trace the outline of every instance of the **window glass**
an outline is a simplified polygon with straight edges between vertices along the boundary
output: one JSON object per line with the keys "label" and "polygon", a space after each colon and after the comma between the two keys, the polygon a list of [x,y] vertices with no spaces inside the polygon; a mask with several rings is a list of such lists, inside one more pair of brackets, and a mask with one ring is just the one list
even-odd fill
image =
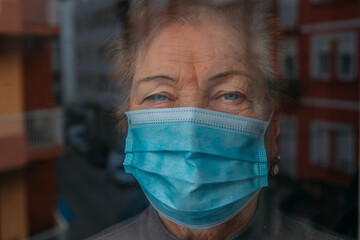
{"label": "window glass", "polygon": [[351,56],[349,53],[344,53],[346,54],[341,54],[340,59],[339,65],[340,70],[339,75],[345,75],[345,76],[350,74],[351,72],[352,57]]}
{"label": "window glass", "polygon": [[284,38],[280,43],[280,50],[279,54],[280,68],[281,72],[284,76],[284,77],[288,79],[293,80],[298,78],[298,40],[294,38],[290,37],[288,38]]}
{"label": "window glass", "polygon": [[297,138],[297,123],[295,118],[288,116],[284,116],[281,121],[281,129],[286,129],[285,131],[281,131],[279,139],[279,144],[281,157],[287,161],[280,161],[280,167],[281,171],[287,174],[292,178],[296,178],[297,160],[298,159],[297,154],[298,143]]}
{"label": "window glass", "polygon": [[[168,197],[167,209],[179,203],[181,216],[192,217],[216,209],[214,202],[223,201],[215,218],[226,212],[232,217],[235,212],[249,209],[256,213],[240,223],[249,223],[246,229],[238,228],[231,232],[253,229],[250,234],[260,234],[256,239],[293,239],[299,236],[308,239],[321,232],[328,240],[328,234],[358,237],[358,201],[360,81],[360,0],[21,0],[0,0],[0,239],[36,239],[51,233],[50,239],[86,239],[110,226],[135,217],[151,205],[142,184],[150,184],[158,198]],[[150,178],[140,181],[126,171],[125,156],[137,163],[147,168],[143,176],[156,172],[156,180]],[[150,234],[163,230],[167,239],[171,231],[158,217],[154,203]],[[215,111],[214,115],[204,115],[200,119],[167,109],[175,107],[195,107],[194,113]],[[140,118],[147,122],[133,129],[134,122],[125,115],[140,109]],[[167,125],[159,131],[170,115],[182,124],[189,128],[185,131]],[[246,197],[245,208],[229,209],[240,205],[228,203],[241,195]],[[163,188],[167,176],[181,182]],[[267,128],[265,137],[255,136],[260,125]],[[212,138],[216,134],[207,134],[210,129],[224,133],[224,138]],[[180,172],[181,167],[168,167],[171,161],[186,167],[187,172]],[[137,152],[142,157],[135,158],[128,146],[142,149]],[[184,137],[175,144],[175,140],[187,131],[197,137]],[[200,201],[180,201],[190,196],[199,196]],[[161,139],[170,128],[172,132],[167,140]],[[177,239],[198,239],[194,236],[178,236]],[[234,164],[225,171],[219,170],[230,162]],[[260,175],[261,181],[254,181],[253,172]],[[142,144],[132,144],[131,140],[137,137]],[[221,160],[219,165],[208,168],[216,160]],[[253,192],[249,187],[264,184]],[[121,234],[125,232],[116,227],[115,234]],[[142,234],[143,229],[135,229],[135,234]],[[213,219],[205,215],[201,220],[206,221]],[[158,158],[158,153],[172,156]],[[148,125],[146,135],[140,133]],[[177,152],[179,146],[188,148]],[[252,156],[238,157],[237,153]],[[276,234],[290,234],[281,238]],[[199,207],[188,214],[193,206]],[[240,138],[233,142],[231,136]],[[50,48],[57,41],[59,46]],[[231,125],[236,120],[239,126]],[[232,238],[223,236],[218,239]]]}
{"label": "window glass", "polygon": [[313,165],[318,165],[323,167],[327,167],[329,163],[330,149],[330,132],[331,128],[330,127],[317,122],[312,123],[311,134],[311,161]]}
{"label": "window glass", "polygon": [[339,81],[352,82],[354,81],[357,74],[356,62],[358,61],[356,56],[357,48],[356,40],[358,36],[352,32],[347,33],[342,33],[337,36],[338,45],[337,52],[338,57],[337,62],[337,76]]}
{"label": "window glass", "polygon": [[353,174],[355,169],[354,165],[355,165],[356,160],[355,153],[356,155],[355,145],[356,147],[355,138],[356,135],[353,127],[344,127],[339,127],[336,132],[336,164],[337,168],[349,174]]}
{"label": "window glass", "polygon": [[330,39],[328,36],[324,35],[316,35],[311,38],[311,63],[310,67],[311,71],[311,75],[313,79],[321,81],[328,81],[330,77],[330,73],[331,61],[330,57],[331,55],[331,48]]}
{"label": "window glass", "polygon": [[279,0],[279,10],[280,22],[281,26],[288,28],[291,28],[296,26],[298,22],[298,0]]}
{"label": "window glass", "polygon": [[319,74],[322,76],[326,76],[330,74],[330,56],[329,52],[320,52],[319,55]]}

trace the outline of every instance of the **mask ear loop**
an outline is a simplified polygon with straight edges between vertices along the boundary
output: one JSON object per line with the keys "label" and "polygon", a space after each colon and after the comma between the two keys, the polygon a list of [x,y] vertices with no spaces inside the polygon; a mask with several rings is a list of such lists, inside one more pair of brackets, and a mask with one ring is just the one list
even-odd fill
{"label": "mask ear loop", "polygon": [[[270,165],[269,172],[269,176],[270,174],[273,178],[274,177],[278,175],[280,170],[279,166],[279,162],[281,158],[279,154],[277,154],[275,158],[271,160]],[[272,111],[268,120],[269,125],[271,121],[274,114],[274,111]]]}
{"label": "mask ear loop", "polygon": [[270,123],[274,114],[274,111],[271,111],[270,117],[269,117],[267,122]]}

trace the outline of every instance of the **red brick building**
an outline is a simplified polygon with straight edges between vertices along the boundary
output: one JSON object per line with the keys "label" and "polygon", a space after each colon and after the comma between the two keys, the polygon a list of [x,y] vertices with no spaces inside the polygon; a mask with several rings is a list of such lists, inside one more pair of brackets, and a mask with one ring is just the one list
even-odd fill
{"label": "red brick building", "polygon": [[360,0],[275,0],[274,4],[279,16],[280,25],[284,28],[285,36],[279,49],[280,55],[275,57],[279,70],[291,81],[299,81],[302,94],[301,108],[293,116],[285,116],[280,139],[280,150],[283,156],[282,161],[282,166],[289,175],[304,180],[316,179],[338,185],[348,185],[358,166],[359,158],[359,111],[360,27]]}
{"label": "red brick building", "polygon": [[52,53],[51,45],[54,38],[58,38],[59,30],[56,21],[56,0],[1,0],[0,5],[0,158],[0,239],[4,240],[17,239],[26,239],[27,237],[52,228],[55,226],[54,214],[57,208],[56,203],[56,157],[63,152],[62,139],[62,110],[55,106],[53,92]]}

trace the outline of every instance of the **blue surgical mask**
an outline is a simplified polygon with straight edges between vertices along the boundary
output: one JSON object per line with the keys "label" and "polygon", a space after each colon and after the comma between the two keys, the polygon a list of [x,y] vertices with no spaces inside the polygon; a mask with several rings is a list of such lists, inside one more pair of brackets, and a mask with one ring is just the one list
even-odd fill
{"label": "blue surgical mask", "polygon": [[204,229],[213,227],[226,221],[241,211],[256,195],[261,188],[267,185],[267,160],[264,142],[264,135],[269,122],[240,116],[191,107],[186,108],[154,109],[131,111],[126,113],[129,121],[129,126],[125,149],[126,157],[124,162],[125,170],[135,176],[145,194],[155,209],[164,216],[177,224],[191,228]]}

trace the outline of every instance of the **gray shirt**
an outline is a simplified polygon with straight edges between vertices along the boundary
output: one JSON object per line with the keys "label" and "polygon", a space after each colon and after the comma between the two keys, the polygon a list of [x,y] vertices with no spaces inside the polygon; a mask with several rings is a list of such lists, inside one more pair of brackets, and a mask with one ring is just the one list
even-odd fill
{"label": "gray shirt", "polygon": [[[242,239],[256,240],[254,239],[292,239],[296,240],[315,239],[351,239],[347,237],[333,232],[321,226],[306,220],[289,215],[281,211],[267,202],[264,198],[260,196],[255,214],[246,226],[239,232],[227,239],[235,240]],[[156,240],[178,240],[164,225],[155,209],[151,206],[139,215],[126,221],[112,227],[89,239],[113,240],[117,239]]]}

